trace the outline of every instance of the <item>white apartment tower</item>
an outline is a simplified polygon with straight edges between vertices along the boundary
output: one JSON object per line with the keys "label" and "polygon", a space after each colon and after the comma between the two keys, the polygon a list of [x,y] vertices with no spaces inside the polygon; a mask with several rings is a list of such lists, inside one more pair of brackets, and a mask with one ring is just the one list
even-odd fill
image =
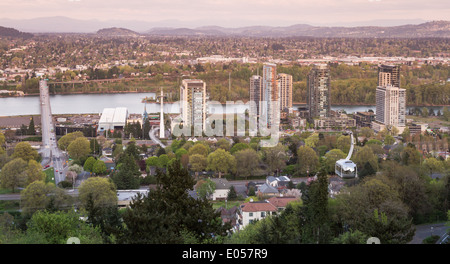
{"label": "white apartment tower", "polygon": [[376,90],[376,116],[375,121],[386,125],[398,127],[404,127],[406,124],[406,90],[398,87],[387,85],[389,86],[378,86]]}
{"label": "white apartment tower", "polygon": [[277,82],[278,88],[280,95],[280,110],[283,111],[283,110],[292,108],[292,86],[293,84],[292,79],[293,81],[292,75],[287,74],[283,73],[281,73],[277,75]]}
{"label": "white apartment tower", "polygon": [[184,125],[190,127],[192,126],[196,129],[193,131],[203,131],[206,127],[207,100],[206,88],[206,84],[204,81],[196,79],[184,79],[180,88],[180,110]]}

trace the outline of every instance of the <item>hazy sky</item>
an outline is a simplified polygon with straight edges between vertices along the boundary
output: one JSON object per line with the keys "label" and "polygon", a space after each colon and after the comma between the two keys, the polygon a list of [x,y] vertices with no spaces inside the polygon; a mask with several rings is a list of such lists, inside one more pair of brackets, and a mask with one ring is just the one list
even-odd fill
{"label": "hazy sky", "polygon": [[337,24],[375,20],[450,20],[450,0],[307,0],[170,0],[0,0],[0,18],[21,19],[54,16],[64,16],[72,18],[87,20],[91,19],[104,20],[131,20],[154,21],[168,20],[191,21],[196,21],[204,25],[239,26],[256,25],[265,25],[284,26],[299,23],[307,23],[319,25],[326,24]]}

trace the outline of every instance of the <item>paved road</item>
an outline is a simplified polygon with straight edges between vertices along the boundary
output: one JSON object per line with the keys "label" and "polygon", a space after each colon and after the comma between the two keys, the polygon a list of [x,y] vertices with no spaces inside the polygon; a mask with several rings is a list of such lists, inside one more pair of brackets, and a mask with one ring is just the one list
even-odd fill
{"label": "paved road", "polygon": [[159,131],[159,127],[157,127],[153,129],[149,132],[150,139],[157,144],[158,144],[163,148],[167,147],[157,138],[155,134],[158,129]]}
{"label": "paved road", "polygon": [[[437,235],[441,237],[444,235],[449,227],[445,225],[446,223],[444,222],[442,223],[432,224],[420,225],[416,226],[416,231],[413,240],[408,244],[422,244],[423,239],[424,239],[432,235]],[[433,229],[430,228],[433,227]]]}
{"label": "paved road", "polygon": [[52,115],[50,102],[49,95],[49,91],[46,80],[41,80],[39,85],[40,93],[41,126],[42,136],[42,146],[41,153],[43,158],[42,165],[49,165],[54,167],[54,175],[55,183],[57,184],[65,179],[65,176],[68,168],[67,165],[67,155],[66,155],[60,151],[57,145],[56,137]]}

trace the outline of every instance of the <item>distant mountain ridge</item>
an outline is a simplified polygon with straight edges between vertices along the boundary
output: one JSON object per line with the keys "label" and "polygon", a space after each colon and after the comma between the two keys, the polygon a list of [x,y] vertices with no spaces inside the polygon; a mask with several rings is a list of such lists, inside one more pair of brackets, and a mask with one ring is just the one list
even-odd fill
{"label": "distant mountain ridge", "polygon": [[314,37],[345,37],[366,38],[370,37],[385,38],[409,38],[432,37],[437,37],[450,38],[450,21],[435,21],[423,23],[418,25],[408,25],[388,27],[365,26],[361,27],[323,27],[313,26],[305,24],[301,24],[284,27],[279,27],[259,26],[235,28],[227,28],[215,26],[211,26],[199,27],[194,29],[182,28],[168,28],[160,29],[156,28],[148,30],[145,34],[154,35],[186,35],[225,36],[230,35],[256,37],[295,37],[299,36]]}
{"label": "distant mountain ridge", "polygon": [[[303,23],[287,26],[264,26],[260,25],[241,27],[225,27],[212,25],[196,27],[190,27],[187,25],[180,27],[176,26],[170,27],[161,25],[165,23],[174,24],[184,24],[174,21],[148,22],[125,20],[123,21],[119,20],[101,21],[93,19],[91,20],[81,20],[58,16],[52,17],[37,18],[22,20],[0,19],[0,26],[17,29],[23,32],[40,33],[86,33],[110,36],[128,36],[151,35],[184,36],[236,36],[259,37],[341,37],[364,38],[418,38],[429,37],[450,38],[450,21],[435,21],[416,24],[410,24],[393,26],[315,26]],[[17,32],[7,34],[20,35]]]}
{"label": "distant mountain ridge", "polygon": [[139,36],[140,34],[134,31],[128,29],[122,28],[113,27],[111,28],[107,28],[98,30],[97,33],[98,35],[111,36]]}
{"label": "distant mountain ridge", "polygon": [[29,38],[33,37],[33,35],[29,33],[27,33],[21,32],[13,28],[9,28],[0,26],[0,37],[14,37],[25,38]]}

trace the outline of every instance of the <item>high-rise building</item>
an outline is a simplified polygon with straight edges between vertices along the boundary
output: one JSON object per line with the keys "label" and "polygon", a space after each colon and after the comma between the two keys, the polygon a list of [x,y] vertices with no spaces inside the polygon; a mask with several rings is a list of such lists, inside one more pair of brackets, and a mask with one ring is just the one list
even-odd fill
{"label": "high-rise building", "polygon": [[249,110],[251,115],[253,115],[257,117],[259,117],[260,111],[260,104],[262,100],[263,91],[262,90],[262,77],[258,75],[253,75],[250,79],[250,102],[251,102]]}
{"label": "high-rise building", "polygon": [[260,119],[262,118],[269,128],[279,124],[280,120],[279,91],[277,83],[276,64],[268,63],[263,64],[262,92],[263,91],[262,101],[263,101],[260,105]]}
{"label": "high-rise building", "polygon": [[184,124],[183,125],[196,127],[202,130],[197,131],[203,131],[206,127],[207,100],[206,85],[204,81],[196,79],[184,79],[180,88],[180,109],[181,115],[183,119]]}
{"label": "high-rise building", "polygon": [[378,70],[378,86],[389,86],[400,87],[400,66],[398,65],[379,65]]}
{"label": "high-rise building", "polygon": [[280,110],[283,111],[283,110],[292,108],[292,86],[293,84],[292,79],[292,75],[287,74],[283,73],[281,73],[277,75],[277,80],[278,88],[280,95]]}
{"label": "high-rise building", "polygon": [[327,64],[318,64],[313,67],[308,76],[307,81],[307,106],[308,104],[310,118],[321,117],[329,117],[331,112],[330,72],[329,68]]}
{"label": "high-rise building", "polygon": [[376,90],[376,116],[375,121],[386,125],[398,127],[404,127],[406,124],[406,90],[398,87],[390,86],[378,86]]}

